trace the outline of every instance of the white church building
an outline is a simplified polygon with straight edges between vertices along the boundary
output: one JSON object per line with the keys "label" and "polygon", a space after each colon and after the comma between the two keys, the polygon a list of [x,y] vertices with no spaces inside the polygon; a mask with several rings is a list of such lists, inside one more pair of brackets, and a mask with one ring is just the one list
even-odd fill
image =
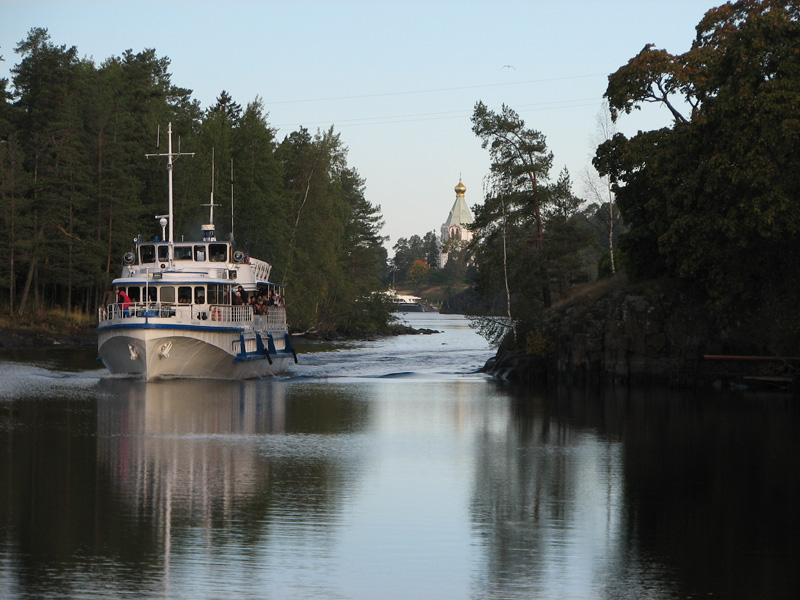
{"label": "white church building", "polygon": [[441,226],[440,243],[440,269],[446,265],[449,256],[445,250],[454,244],[465,244],[472,239],[472,232],[465,227],[473,222],[473,216],[465,200],[466,187],[460,178],[458,183],[455,187],[456,198],[445,223]]}

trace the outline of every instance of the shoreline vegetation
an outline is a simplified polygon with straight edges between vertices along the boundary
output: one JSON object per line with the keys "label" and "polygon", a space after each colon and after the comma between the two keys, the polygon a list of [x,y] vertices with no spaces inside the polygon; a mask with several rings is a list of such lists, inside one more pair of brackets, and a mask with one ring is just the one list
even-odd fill
{"label": "shoreline vegetation", "polygon": [[[96,324],[93,316],[78,312],[68,314],[58,310],[42,310],[22,317],[5,314],[0,316],[0,349],[23,347],[76,346],[88,346],[97,344]],[[322,341],[335,341],[347,339],[370,339],[383,336],[432,334],[441,332],[436,330],[423,328],[418,329],[396,322],[381,331],[347,332],[328,332],[322,333],[308,332],[295,335],[300,339],[311,342]]]}
{"label": "shoreline vegetation", "polygon": [[23,316],[11,315],[6,314],[0,315],[0,348],[67,345],[74,346],[96,344],[97,337],[95,331],[96,324],[93,315],[89,315],[79,312],[66,313],[61,310],[40,310]]}

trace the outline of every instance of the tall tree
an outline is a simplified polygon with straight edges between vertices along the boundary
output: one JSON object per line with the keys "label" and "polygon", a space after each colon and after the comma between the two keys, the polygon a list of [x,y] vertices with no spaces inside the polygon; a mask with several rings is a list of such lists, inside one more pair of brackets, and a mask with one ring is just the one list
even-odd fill
{"label": "tall tree", "polygon": [[[584,173],[583,186],[587,195],[587,199],[598,207],[596,215],[603,224],[606,235],[606,246],[608,250],[608,262],[611,275],[616,273],[617,269],[615,253],[620,219],[619,211],[615,207],[615,199],[611,179],[608,174],[601,176],[594,167],[587,167]],[[596,149],[602,144],[610,140],[616,133],[616,129],[608,102],[604,101],[601,109],[596,118],[597,127],[592,146]]]}
{"label": "tall tree", "polygon": [[15,93],[19,99],[17,103],[21,111],[20,138],[26,140],[27,170],[33,174],[31,227],[28,237],[30,244],[26,250],[28,269],[18,309],[19,315],[23,314],[30,291],[38,294],[38,288],[34,286],[40,264],[49,264],[49,257],[44,241],[57,234],[57,228],[64,220],[58,209],[70,203],[63,194],[69,195],[69,167],[65,167],[72,151],[76,153],[75,107],[74,96],[78,88],[78,75],[79,63],[75,47],[56,46],[51,43],[46,29],[35,28],[30,31],[27,39],[19,43],[15,51],[24,58],[12,70]]}
{"label": "tall tree", "polygon": [[559,294],[562,298],[568,295],[574,282],[585,280],[585,271],[583,267],[582,252],[591,244],[592,238],[588,231],[582,225],[586,220],[579,210],[584,201],[572,192],[572,184],[568,169],[564,167],[556,180],[549,188],[550,200],[544,210],[546,220],[545,231],[548,240],[543,252],[546,257],[547,270],[553,280],[557,281]]}
{"label": "tall tree", "polygon": [[[288,203],[283,186],[283,164],[276,155],[277,143],[274,129],[269,126],[261,99],[257,98],[247,105],[234,132],[232,152],[234,180],[235,234],[238,243],[254,256],[261,257],[277,266],[277,274],[288,262],[288,228],[284,226],[289,220]],[[228,178],[222,177],[223,182],[230,183]]]}
{"label": "tall tree", "polygon": [[338,135],[331,130],[311,136],[307,130],[302,129],[287,136],[280,146],[278,152],[284,164],[284,184],[287,188],[289,213],[287,250],[288,258],[282,273],[284,280],[293,282],[296,317],[302,324],[318,324],[327,329],[336,329],[336,324],[331,317],[335,315],[342,275],[339,268],[337,247],[342,233],[342,221],[335,219],[337,198],[332,192],[333,176],[345,163],[345,153]]}
{"label": "tall tree", "polygon": [[14,114],[15,108],[9,101],[11,96],[5,90],[7,80],[1,79],[0,84],[1,97],[0,102],[0,212],[3,216],[5,236],[0,242],[0,286],[7,289],[8,309],[10,313],[14,312],[16,300],[17,264],[20,248],[20,240],[24,234],[25,225],[23,216],[30,213],[28,199],[31,182],[25,167],[25,157],[23,145],[19,140],[19,135],[16,129]]}
{"label": "tall tree", "polygon": [[380,211],[380,206],[374,206],[365,198],[365,183],[354,168],[345,168],[339,175],[344,210],[343,219],[344,224],[342,250],[343,267],[349,280],[355,287],[358,295],[364,295],[378,288],[386,266],[386,251],[382,244],[386,238],[379,233],[384,224]]}
{"label": "tall tree", "polygon": [[[525,123],[513,109],[503,104],[500,112],[491,111],[481,102],[477,102],[472,117],[473,131],[481,140],[482,147],[490,149],[491,167],[484,204],[476,208],[474,227],[476,233],[474,244],[480,282],[486,287],[485,293],[491,295],[497,275],[501,275],[505,292],[508,323],[512,333],[515,320],[538,305],[548,307],[551,302],[550,282],[544,255],[545,246],[543,209],[551,197],[546,185],[553,159],[552,153],[548,151],[544,137],[539,131],[526,128]],[[537,303],[532,295],[537,288],[541,302]]]}

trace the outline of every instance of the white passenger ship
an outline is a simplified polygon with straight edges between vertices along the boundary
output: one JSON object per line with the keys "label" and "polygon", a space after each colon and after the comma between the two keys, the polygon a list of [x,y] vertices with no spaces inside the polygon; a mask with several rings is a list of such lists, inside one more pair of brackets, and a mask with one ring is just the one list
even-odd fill
{"label": "white passenger ship", "polygon": [[99,358],[111,373],[137,376],[149,380],[164,378],[212,378],[241,379],[258,378],[282,373],[291,361],[297,362],[287,327],[283,288],[269,281],[271,265],[234,249],[233,241],[216,241],[213,220],[213,195],[210,206],[210,225],[203,225],[203,240],[195,242],[173,242],[172,165],[181,152],[173,153],[170,124],[168,154],[154,155],[167,158],[169,185],[169,215],[159,216],[164,241],[142,241],[141,236],[135,241],[135,251],[125,253],[121,276],[112,282],[112,299],[99,308],[98,343]]}

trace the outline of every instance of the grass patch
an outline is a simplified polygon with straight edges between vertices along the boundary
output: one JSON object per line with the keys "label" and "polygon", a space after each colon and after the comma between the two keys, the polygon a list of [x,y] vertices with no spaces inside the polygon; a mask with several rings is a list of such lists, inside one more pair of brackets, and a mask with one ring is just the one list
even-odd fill
{"label": "grass patch", "polygon": [[61,333],[65,334],[90,332],[97,326],[96,316],[78,311],[67,313],[62,310],[43,309],[37,311],[27,312],[23,315],[9,315],[6,309],[0,316],[0,329],[12,331],[26,331],[34,333]]}

